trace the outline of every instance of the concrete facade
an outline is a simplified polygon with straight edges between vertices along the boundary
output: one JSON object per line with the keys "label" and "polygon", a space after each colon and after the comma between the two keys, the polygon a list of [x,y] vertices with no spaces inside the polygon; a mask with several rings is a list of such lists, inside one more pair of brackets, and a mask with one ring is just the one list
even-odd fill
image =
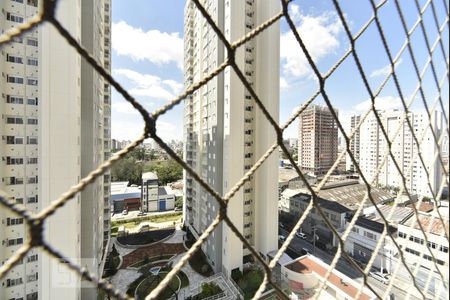
{"label": "concrete facade", "polygon": [[[185,100],[184,133],[185,143],[184,160],[220,194],[226,194],[276,140],[275,133],[266,118],[256,106],[254,100],[232,69],[226,68],[224,72],[215,77],[199,90]],[[277,233],[272,229],[277,227],[277,175],[278,153],[273,153],[265,162],[254,176],[235,195],[229,204],[227,212],[231,220],[249,242],[264,255],[277,248]],[[279,43],[272,42],[279,39],[279,24],[276,23],[243,46],[237,49],[235,60],[247,79],[251,84],[274,119],[278,121],[279,109]],[[187,2],[185,9],[185,86],[188,87],[219,66],[224,60],[226,54],[223,46],[211,28],[204,23],[204,19],[193,3]],[[228,40],[235,41],[278,12],[280,8],[279,1],[229,1],[208,0],[203,3]],[[226,225],[220,224],[201,248],[216,272],[222,271],[229,276],[232,270],[238,268],[242,269],[243,257],[250,252]],[[185,223],[197,238],[214,219],[220,209],[216,200],[199,186],[191,176],[185,173]]]}
{"label": "concrete facade", "polygon": [[331,112],[328,107],[316,105],[313,105],[300,114],[299,119],[298,158],[298,166],[307,173],[316,176],[325,174],[331,167],[337,159],[338,153],[338,130],[336,122],[333,117]]}
{"label": "concrete facade", "polygon": [[[0,188],[9,195],[11,201],[23,205],[32,212],[40,211],[78,182],[86,174],[85,163],[91,162],[91,168],[101,163],[110,150],[102,145],[109,142],[109,135],[94,124],[107,122],[109,112],[94,113],[85,103],[104,100],[92,97],[97,88],[96,81],[86,82],[82,80],[86,74],[80,56],[51,25],[45,24],[24,34],[3,47],[0,56],[0,67],[2,74],[0,81],[0,113],[2,117],[0,151],[2,158],[0,165],[1,182]],[[103,210],[103,202],[109,203],[109,190],[103,190],[103,177],[94,184],[93,189],[76,195],[45,222],[44,239],[73,263],[81,264],[100,277],[102,272],[104,253],[108,240],[104,240],[104,233],[109,231],[109,224],[105,223],[110,215]],[[13,268],[2,280],[1,299],[81,299],[86,292],[95,299],[96,289],[85,290],[79,276],[67,269],[65,263],[32,249],[22,262]],[[81,25],[81,19],[95,18],[102,30],[110,26],[98,14],[111,11],[106,1],[62,1],[57,6],[56,17],[73,37],[81,42],[87,36]],[[1,210],[0,217],[4,225],[0,230],[0,260],[4,262],[26,242],[26,228],[21,219],[6,210]],[[24,22],[38,12],[38,1],[17,1],[5,0],[0,3],[3,15],[0,19],[0,28],[5,31]],[[87,2],[94,3],[98,8],[93,15],[82,16],[82,10]],[[103,48],[103,39],[94,39],[93,48]],[[88,219],[97,230],[82,230]],[[108,68],[101,53],[97,59]],[[86,209],[93,201],[95,205],[92,210]],[[102,141],[99,147],[94,146],[94,141]],[[85,91],[91,91],[89,99]]]}
{"label": "concrete facade", "polygon": [[[380,116],[382,123],[392,143],[392,152],[406,179],[406,187],[411,194],[430,197],[432,196],[428,183],[426,172],[417,154],[418,148],[409,129],[406,120],[402,122],[404,112],[397,110],[377,112]],[[381,164],[387,152],[388,146],[380,127],[373,113],[371,113],[361,126],[361,132],[365,132],[360,137],[360,164],[361,170],[364,175],[369,181],[375,180],[375,185],[394,187],[399,187],[403,186],[403,181],[393,161],[390,157],[381,169],[380,173],[376,176],[376,171]],[[439,150],[434,141],[431,130],[428,125],[429,121],[427,114],[423,113],[410,113],[408,117],[419,140],[425,131],[424,138],[419,148],[424,160],[425,165],[430,176],[430,184],[434,193],[437,193],[441,183],[442,177],[442,169],[439,160],[434,159],[435,155]],[[440,136],[442,121],[441,113],[436,111],[432,115],[432,119],[431,124],[438,137]],[[402,128],[395,139],[393,137],[400,125]]]}

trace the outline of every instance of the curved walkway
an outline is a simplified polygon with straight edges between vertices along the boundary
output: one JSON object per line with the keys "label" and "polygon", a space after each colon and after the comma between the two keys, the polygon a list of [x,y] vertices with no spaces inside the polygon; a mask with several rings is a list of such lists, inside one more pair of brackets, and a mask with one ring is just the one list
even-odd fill
{"label": "curved walkway", "polygon": [[[208,277],[206,277],[198,273],[192,269],[188,262],[182,267],[184,268],[180,269],[186,274],[189,280],[189,284],[187,287],[181,288],[179,292],[178,291],[178,295],[182,296],[185,298],[191,295],[191,290],[192,290],[196,287],[198,283],[202,281]],[[185,254],[186,253],[181,253],[172,259],[173,264],[171,265],[174,266],[178,263]]]}
{"label": "curved walkway", "polygon": [[112,277],[110,281],[113,286],[118,289],[124,293],[126,293],[127,290],[129,285],[139,277],[141,276],[141,274],[138,270],[124,269],[119,269],[117,273]]}

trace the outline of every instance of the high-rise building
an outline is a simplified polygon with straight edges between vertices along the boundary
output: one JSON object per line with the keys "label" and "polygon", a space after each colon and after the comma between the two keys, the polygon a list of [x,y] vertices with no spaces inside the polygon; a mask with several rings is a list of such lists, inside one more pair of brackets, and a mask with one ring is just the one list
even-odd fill
{"label": "high-rise building", "polygon": [[[226,194],[276,140],[275,132],[233,70],[229,67],[185,100],[184,131],[184,160],[221,195]],[[277,201],[278,197],[277,176],[278,153],[273,153],[250,179],[235,195],[228,204],[227,215],[248,241],[252,245],[264,256],[277,248]],[[278,121],[279,111],[279,43],[272,42],[279,40],[279,24],[275,24],[237,49],[235,61],[274,119]],[[226,57],[224,46],[192,2],[187,2],[185,9],[185,85],[189,86],[203,78],[222,63]],[[230,42],[237,40],[280,11],[279,1],[230,1],[205,0],[203,4]],[[251,254],[226,224],[220,224],[203,245],[202,249],[215,271],[221,271],[228,275],[236,268],[242,269],[243,257]],[[214,219],[219,211],[219,206],[214,198],[208,193],[189,175],[185,173],[185,223],[193,234],[198,237]]]}
{"label": "high-rise building", "polygon": [[[44,24],[3,45],[0,54],[0,67],[2,74],[0,81],[0,112],[2,116],[0,128],[0,156],[1,190],[5,191],[11,201],[24,206],[32,212],[40,212],[109,156],[110,134],[109,86],[88,67],[80,56],[50,24]],[[109,175],[105,175],[86,190],[68,202],[45,221],[44,240],[71,261],[84,266],[96,275],[101,276],[109,234],[109,205],[104,206],[109,200]],[[95,288],[85,288],[80,277],[65,267],[66,262],[55,259],[33,248],[23,260],[3,278],[0,299],[95,299]],[[87,1],[66,1],[58,3],[56,16],[73,37],[82,43],[105,68],[109,68],[109,22],[110,7],[109,0]],[[0,217],[2,224],[0,231],[0,261],[4,262],[27,242],[27,229],[23,219],[5,209],[0,209]],[[0,3],[1,10],[0,29],[4,32],[37,14],[39,1],[35,0],[19,1],[5,0]]]}
{"label": "high-rise building", "polygon": [[[427,176],[424,168],[417,154],[418,149],[410,130],[406,120],[402,122],[404,112],[398,110],[378,111],[383,126],[391,142],[391,150],[406,180],[406,187],[411,194],[416,194],[429,197],[433,195],[429,189]],[[362,172],[370,182],[374,179],[376,185],[399,188],[403,186],[403,177],[399,172],[390,156],[387,161],[381,169],[377,177],[376,172],[383,161],[388,149],[388,145],[374,114],[372,112],[361,126],[360,145],[360,166]],[[434,192],[437,193],[442,179],[441,168],[439,160],[435,160],[435,156],[439,149],[435,144],[429,124],[429,120],[426,113],[409,113],[408,117],[414,129],[415,134],[419,140],[425,130],[425,136],[419,147],[426,167],[430,175],[430,184]],[[442,119],[439,112],[434,112],[432,115],[431,125],[439,137]],[[394,136],[400,126],[402,127],[395,139]]]}
{"label": "high-rise building", "polygon": [[[359,164],[360,150],[360,130],[358,129],[350,140],[350,149],[357,163]],[[355,116],[351,116],[350,125],[350,130],[349,135],[353,132],[358,125],[361,119],[361,115],[353,115]],[[347,171],[356,172],[356,169],[354,164],[352,160],[348,154],[346,156],[346,169]]]}
{"label": "high-rise building", "polygon": [[[313,105],[300,114],[299,119],[298,159],[298,163],[301,169],[307,173],[316,176],[325,174],[329,170],[336,160],[338,155],[338,130],[336,122],[329,108],[325,106]],[[335,109],[336,115],[337,110]]]}

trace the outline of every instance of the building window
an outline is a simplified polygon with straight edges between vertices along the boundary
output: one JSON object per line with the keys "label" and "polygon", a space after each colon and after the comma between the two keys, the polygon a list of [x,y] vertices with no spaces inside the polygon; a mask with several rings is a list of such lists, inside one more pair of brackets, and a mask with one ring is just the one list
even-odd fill
{"label": "building window", "polygon": [[[7,178],[7,184],[12,185],[18,185],[23,184],[23,178],[19,177],[11,177]],[[8,181],[9,178],[9,183]]]}
{"label": "building window", "polygon": [[38,138],[36,137],[29,137],[31,136],[27,137],[27,144],[36,145],[38,144]]}
{"label": "building window", "polygon": [[8,74],[7,78],[7,82],[10,83],[22,84],[24,83],[24,79],[22,77],[14,76],[9,76]]}
{"label": "building window", "polygon": [[29,126],[30,125],[37,125],[38,123],[38,119],[34,118],[28,118],[27,122]]}
{"label": "building window", "polygon": [[11,1],[19,3],[23,3],[23,0],[11,0]]}
{"label": "building window", "polygon": [[38,99],[37,97],[35,98],[28,98],[27,100],[27,104],[30,105],[38,105]]}
{"label": "building window", "polygon": [[6,17],[7,15],[7,20],[13,22],[19,23],[23,23],[24,22],[24,18],[20,16],[7,12]]}
{"label": "building window", "polygon": [[23,158],[11,157],[6,157],[6,164],[9,165],[22,165],[23,163]]}
{"label": "building window", "polygon": [[36,157],[31,157],[30,159],[29,157],[27,163],[30,164],[37,164],[38,162],[38,158]]}
{"label": "building window", "polygon": [[34,184],[38,183],[38,176],[33,176],[35,177],[29,177],[27,181],[28,184]]}
{"label": "building window", "polygon": [[38,59],[36,58],[28,58],[27,60],[27,64],[30,65],[34,66],[38,66]]}
{"label": "building window", "polygon": [[38,84],[38,80],[35,78],[27,78],[27,84],[30,85],[37,86]]}
{"label": "building window", "polygon": [[7,95],[6,98],[6,103],[15,104],[23,104],[23,98],[21,97]]}
{"label": "building window", "polygon": [[32,46],[33,46],[37,47],[38,45],[38,40],[35,38],[27,38],[27,45]]}
{"label": "building window", "polygon": [[29,275],[27,276],[27,280],[28,282],[32,282],[38,280],[38,273],[34,273],[36,274]]}
{"label": "building window", "polygon": [[7,117],[6,119],[6,123],[9,124],[23,124],[23,118],[19,117]]}
{"label": "building window", "polygon": [[38,300],[38,292],[32,292],[34,293],[27,294],[26,299],[27,300]]}
{"label": "building window", "polygon": [[22,57],[15,56],[7,54],[6,56],[6,60],[9,62],[21,64],[23,64],[23,60]]}
{"label": "building window", "polygon": [[38,0],[27,0],[27,4],[31,6],[37,7],[38,5]]}
{"label": "building window", "polygon": [[35,255],[32,255],[27,258],[27,262],[30,263],[28,262],[33,262],[38,261],[38,254],[33,254]]}
{"label": "building window", "polygon": [[7,226],[11,226],[23,224],[23,218],[7,218]]}
{"label": "building window", "polygon": [[38,197],[36,194],[35,196],[31,196],[27,198],[27,203],[38,203]]}
{"label": "building window", "polygon": [[406,238],[406,233],[400,232],[399,231],[398,236],[401,238]]}
{"label": "building window", "polygon": [[364,236],[372,240],[376,240],[376,235],[370,232],[366,231],[364,231]]}
{"label": "building window", "polygon": [[23,244],[23,238],[18,238],[16,239],[9,239],[8,242],[8,246],[11,246]]}
{"label": "building window", "polygon": [[441,252],[448,253],[449,252],[449,248],[444,246],[440,246],[440,250]]}
{"label": "building window", "polygon": [[7,279],[6,284],[7,287],[11,287],[22,284],[23,283],[22,278],[19,278],[15,279]]}

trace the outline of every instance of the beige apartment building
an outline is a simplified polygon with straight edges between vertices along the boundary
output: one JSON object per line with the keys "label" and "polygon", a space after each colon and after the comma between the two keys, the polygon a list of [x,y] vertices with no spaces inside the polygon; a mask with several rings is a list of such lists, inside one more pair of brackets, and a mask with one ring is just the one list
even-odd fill
{"label": "beige apartment building", "polygon": [[[184,158],[190,166],[220,194],[225,195],[276,140],[275,132],[237,76],[231,68],[226,69],[185,100],[184,131],[185,145]],[[264,256],[278,248],[277,242],[278,154],[274,152],[245,185],[236,194],[229,203],[227,213],[234,224],[251,244]],[[272,42],[279,40],[280,31],[278,22],[238,49],[236,53],[236,62],[274,119],[278,121],[279,111],[279,43]],[[187,87],[203,78],[221,64],[227,58],[223,45],[192,2],[186,2],[184,26],[185,30],[185,86]],[[236,41],[278,12],[281,4],[277,0],[264,1],[260,0],[232,1],[207,0],[202,3],[229,41]],[[234,268],[242,269],[243,257],[250,253],[226,224],[221,223],[201,247],[215,271],[229,275]],[[219,212],[219,207],[215,199],[209,194],[189,175],[185,173],[185,223],[194,236],[198,237],[208,226]]]}
{"label": "beige apartment building", "polygon": [[[336,122],[333,117],[331,112],[327,106],[312,105],[303,112],[299,117],[298,159],[298,164],[303,171],[310,175],[319,176],[325,174],[329,170],[336,160],[338,155],[338,130]],[[337,110],[335,109],[336,115]]]}
{"label": "beige apartment building", "polygon": [[[1,117],[0,140],[0,189],[8,194],[11,201],[24,206],[32,212],[39,212],[73,185],[110,155],[110,96],[109,85],[91,69],[77,53],[50,25],[46,24],[28,32],[2,47],[0,57],[0,111]],[[45,222],[44,239],[72,262],[83,265],[96,275],[101,276],[109,238],[109,175],[107,174],[62,207]],[[96,299],[96,289],[84,284],[78,276],[64,266],[66,262],[54,259],[34,249],[1,280],[0,299]],[[106,68],[110,69],[110,0],[86,1],[65,1],[58,2],[57,17],[68,31]],[[3,263],[27,241],[27,233],[23,219],[5,209],[0,209],[0,217],[2,224],[0,231],[0,259]],[[37,13],[40,0],[2,0],[0,4],[1,10],[0,27],[3,33],[13,27],[25,22]]]}

